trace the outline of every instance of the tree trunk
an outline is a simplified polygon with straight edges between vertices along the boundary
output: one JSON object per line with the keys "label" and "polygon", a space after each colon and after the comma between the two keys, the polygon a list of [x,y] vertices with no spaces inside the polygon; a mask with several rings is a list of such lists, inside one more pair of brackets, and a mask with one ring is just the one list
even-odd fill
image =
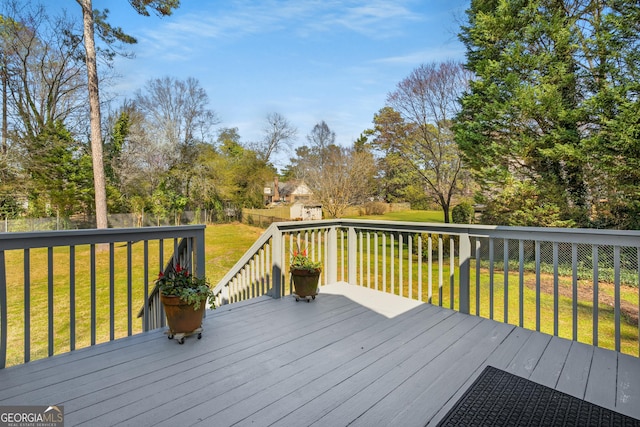
{"label": "tree trunk", "polygon": [[7,68],[6,59],[4,55],[2,55],[3,60],[2,69],[2,94],[3,98],[2,111],[3,116],[2,123],[2,153],[7,155],[7,141],[8,133],[7,110],[7,95],[8,91],[7,84]]}
{"label": "tree trunk", "polygon": [[96,224],[97,228],[108,228],[107,217],[106,190],[101,129],[101,120],[95,45],[94,34],[94,25],[92,4],[92,0],[77,0],[82,8],[84,29],[84,42],[86,54],[86,60],[88,79],[88,83],[90,114],[91,146],[93,166],[95,198]]}

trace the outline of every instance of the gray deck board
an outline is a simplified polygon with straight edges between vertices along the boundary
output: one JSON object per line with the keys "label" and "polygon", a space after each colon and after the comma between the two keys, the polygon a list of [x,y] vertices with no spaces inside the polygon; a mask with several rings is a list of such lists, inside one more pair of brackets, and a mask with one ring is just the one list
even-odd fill
{"label": "gray deck board", "polygon": [[221,307],[206,316],[202,341],[191,337],[181,346],[158,330],[10,368],[0,370],[0,404],[64,405],[66,425],[120,425],[317,426],[433,425],[443,417],[487,364],[640,419],[640,359],[477,317],[355,286],[339,284],[326,287],[314,302],[295,302],[292,297],[276,300],[266,297]]}
{"label": "gray deck board", "polygon": [[540,358],[529,379],[537,383],[544,385],[548,387],[555,388],[563,368],[571,346],[571,341],[553,336],[549,342],[544,352]]}
{"label": "gray deck board", "polygon": [[584,399],[585,392],[591,366],[591,362],[593,355],[593,347],[582,343],[572,342],[567,359],[557,384],[556,389],[563,392],[578,398]]}

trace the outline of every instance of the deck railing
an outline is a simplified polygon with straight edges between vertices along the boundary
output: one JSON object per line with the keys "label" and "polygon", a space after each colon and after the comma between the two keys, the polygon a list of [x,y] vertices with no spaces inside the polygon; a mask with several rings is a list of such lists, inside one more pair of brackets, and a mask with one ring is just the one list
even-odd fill
{"label": "deck railing", "polygon": [[[0,233],[0,368],[68,351],[159,327],[164,320],[159,303],[153,298],[152,285],[159,272],[175,261],[187,266],[199,276],[205,276],[204,245],[204,225],[185,226],[16,233]],[[141,323],[133,320],[133,311],[144,305],[146,301],[150,310],[141,310]]]}
{"label": "deck railing", "polygon": [[324,266],[320,285],[342,281],[455,309],[468,314],[476,315],[635,355],[640,354],[638,311],[640,307],[638,288],[640,281],[640,232],[636,231],[489,226],[355,220],[328,220],[320,221],[273,223],[215,288],[216,300],[219,305],[269,294],[277,298],[292,293],[288,267],[289,255],[298,248],[305,247],[313,259],[322,261]]}

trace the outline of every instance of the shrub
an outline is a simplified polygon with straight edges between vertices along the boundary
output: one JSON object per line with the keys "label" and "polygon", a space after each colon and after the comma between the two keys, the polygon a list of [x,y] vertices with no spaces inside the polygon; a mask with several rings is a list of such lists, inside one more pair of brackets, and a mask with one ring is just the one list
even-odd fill
{"label": "shrub", "polygon": [[460,224],[471,224],[474,217],[474,209],[471,204],[466,202],[462,202],[454,207],[452,210],[452,222]]}
{"label": "shrub", "polygon": [[368,202],[364,204],[364,209],[365,215],[381,215],[385,214],[387,210],[387,206],[386,203],[380,202]]}

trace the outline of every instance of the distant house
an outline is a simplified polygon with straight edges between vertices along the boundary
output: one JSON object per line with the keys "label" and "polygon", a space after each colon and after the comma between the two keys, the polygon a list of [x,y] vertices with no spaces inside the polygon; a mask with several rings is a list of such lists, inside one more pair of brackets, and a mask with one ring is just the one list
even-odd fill
{"label": "distant house", "polygon": [[303,203],[307,203],[311,201],[313,193],[307,185],[302,181],[279,182],[278,178],[276,177],[272,186],[265,187],[265,204],[267,205],[283,203],[289,204],[293,204],[298,202]]}

